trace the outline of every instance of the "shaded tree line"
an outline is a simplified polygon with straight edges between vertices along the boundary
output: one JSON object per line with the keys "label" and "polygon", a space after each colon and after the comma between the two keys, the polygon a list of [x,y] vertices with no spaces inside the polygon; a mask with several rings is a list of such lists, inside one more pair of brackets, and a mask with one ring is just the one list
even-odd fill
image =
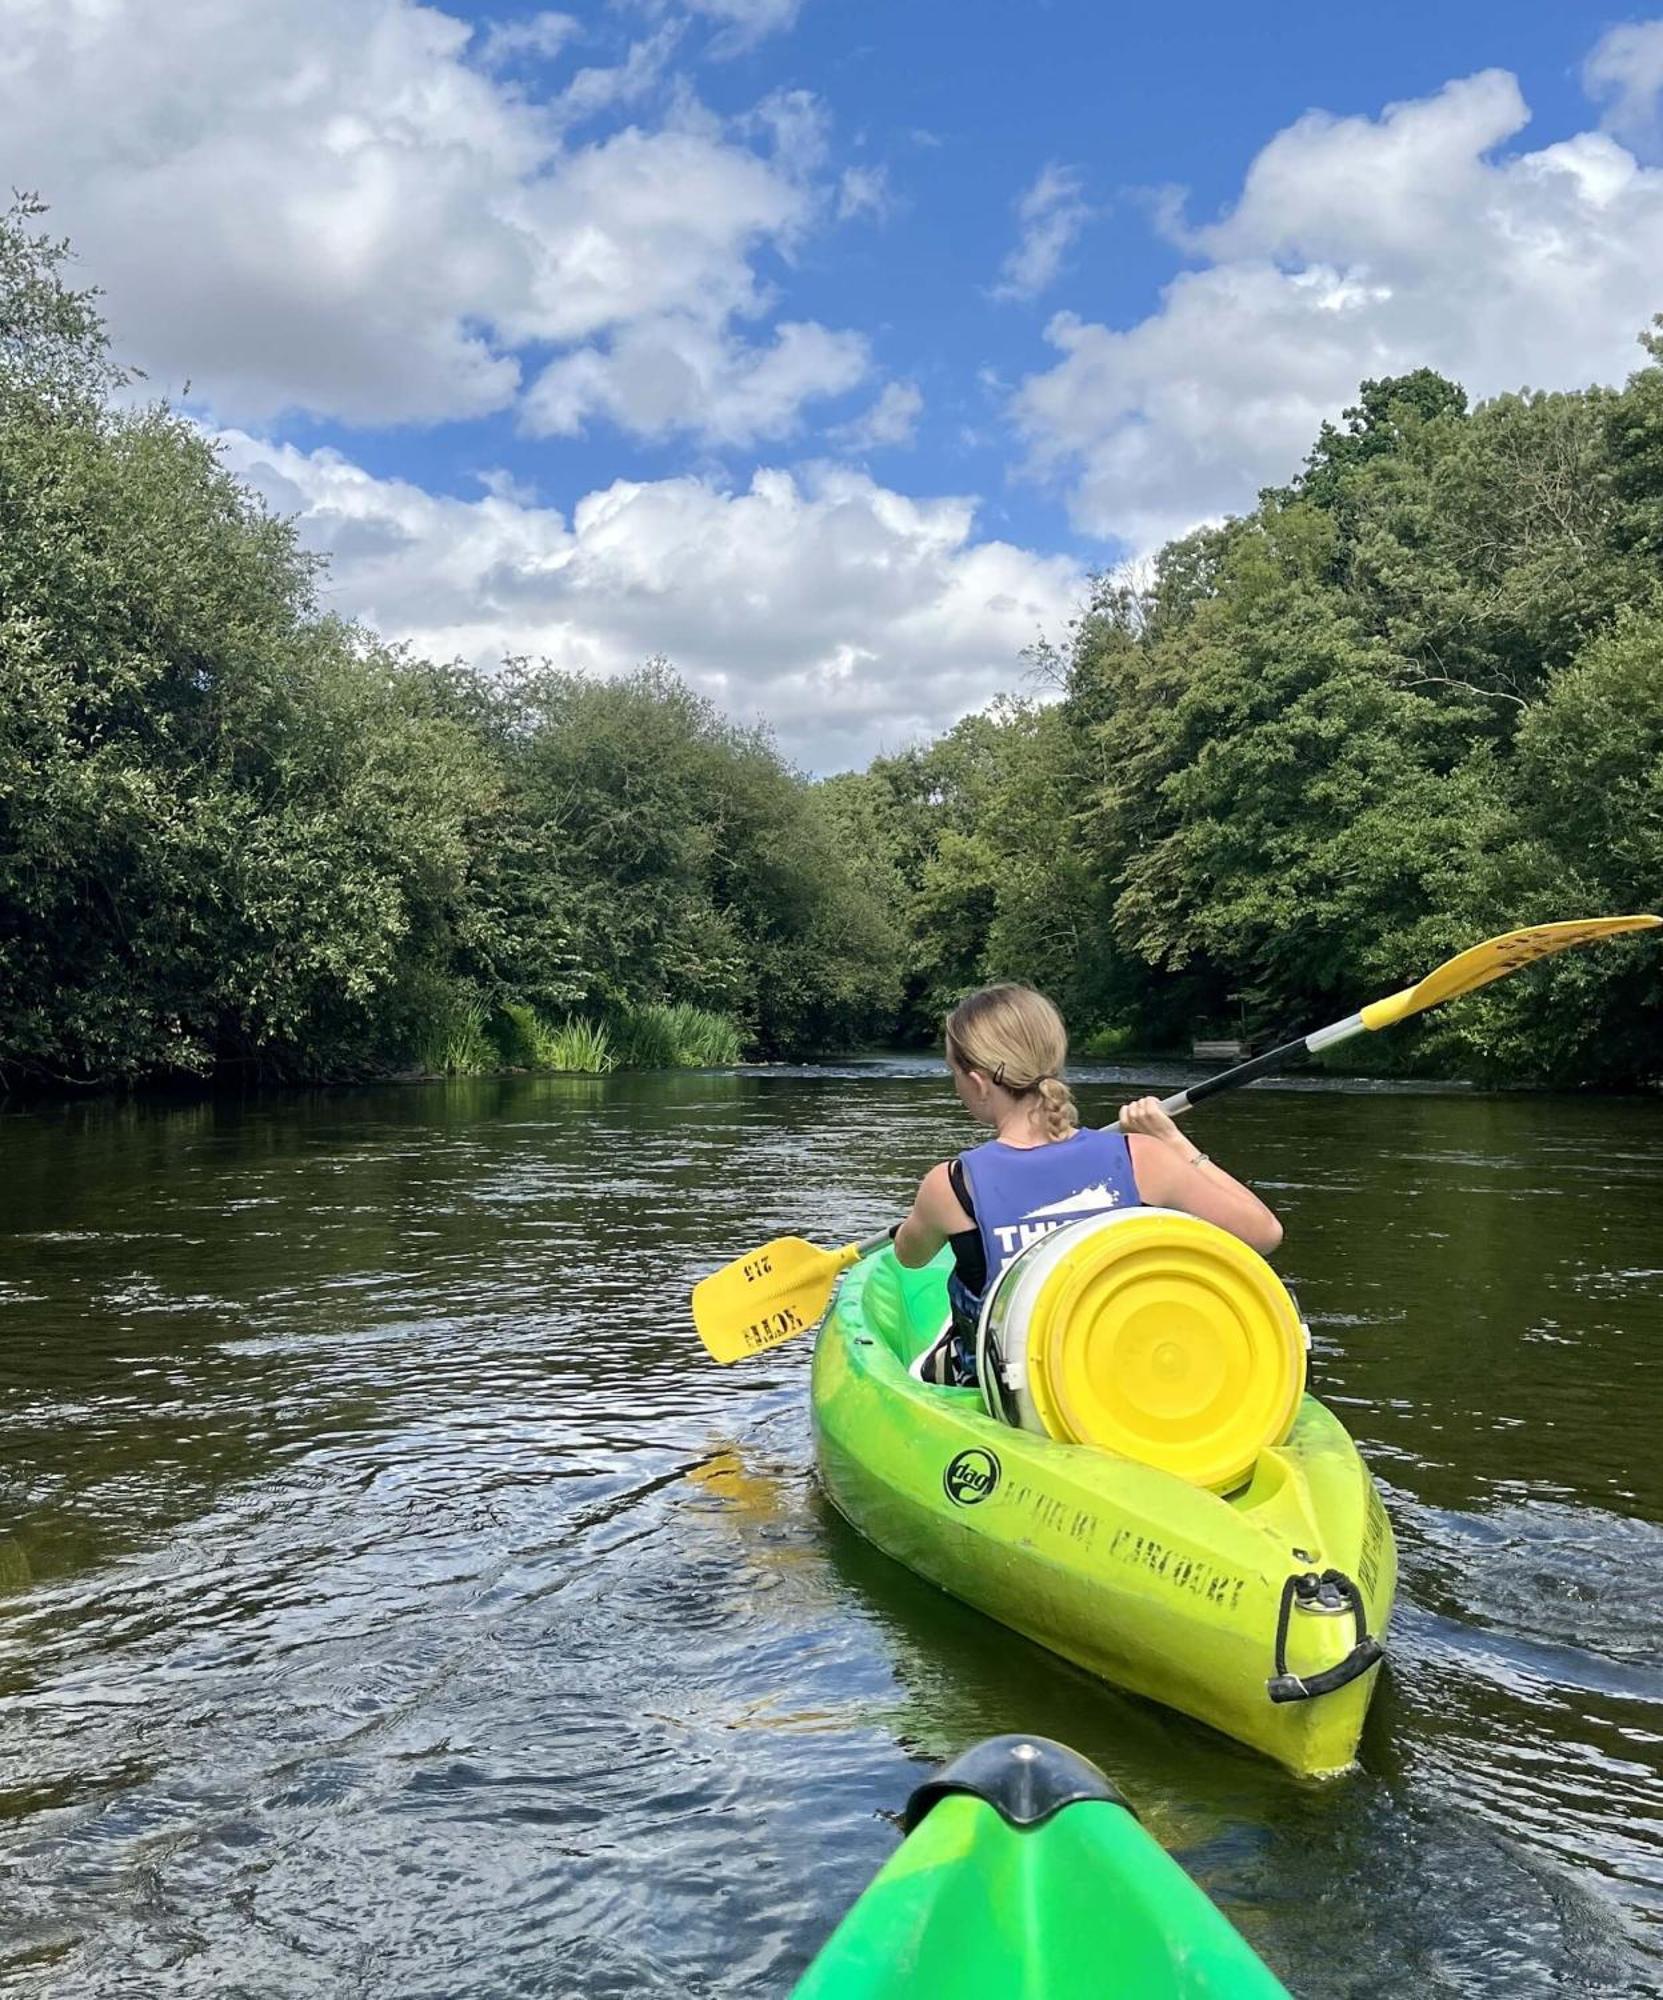
{"label": "shaded tree line", "polygon": [[[921,1035],[964,988],[992,977],[1027,977],[1053,992],[1098,1047],[1186,1048],[1192,1034],[1242,1031],[1267,1041],[1307,1030],[1406,983],[1479,938],[1534,921],[1663,906],[1663,320],[1642,338],[1647,360],[1621,391],[1506,395],[1472,410],[1461,388],[1429,371],[1364,384],[1357,405],[1323,431],[1291,484],[1264,492],[1252,513],[1174,541],[1139,578],[1101,577],[1065,646],[1034,656],[1048,694],[966,720],[940,740],[827,785],[835,811],[881,857],[906,942],[904,1015]],[[1621,1085],[1663,1079],[1663,951],[1645,941],[1566,956],[1365,1048],[1365,1060],[1501,1079]]]}

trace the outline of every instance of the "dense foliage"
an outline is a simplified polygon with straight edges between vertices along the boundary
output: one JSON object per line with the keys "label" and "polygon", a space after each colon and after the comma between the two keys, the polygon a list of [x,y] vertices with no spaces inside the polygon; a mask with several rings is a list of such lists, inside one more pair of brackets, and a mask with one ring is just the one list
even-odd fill
{"label": "dense foliage", "polygon": [[[1063,650],[1035,656],[1039,688],[863,772],[810,783],[784,765],[765,733],[733,727],[660,664],[602,683],[521,661],[490,677],[411,659],[318,609],[314,564],[180,415],[140,403],[110,358],[94,299],[64,282],[65,254],[25,202],[0,222],[0,1079],[81,1083],[187,1074],[297,1077],[513,1063],[588,1066],[804,1053],[880,1038],[931,1039],[946,1005],[989,977],[1024,976],[1056,993],[1086,1044],[1183,1047],[1196,1032],[1294,1033],[1345,1012],[1492,931],[1550,917],[1655,907],[1663,897],[1663,321],[1625,390],[1504,397],[1478,408],[1431,371],[1366,384],[1341,425],[1325,425],[1301,473],[1250,513],[1167,546],[1142,579],[1101,578]],[[1642,942],[1563,958],[1388,1039],[1379,1057],[1524,1080],[1632,1082],[1663,1078],[1663,951]]]}
{"label": "dense foliage", "polygon": [[[1141,1046],[1182,1046],[1197,1031],[1292,1035],[1348,1012],[1492,932],[1547,918],[1657,908],[1663,901],[1663,329],[1644,337],[1649,361],[1621,392],[1506,396],[1470,412],[1460,388],[1428,372],[1365,385],[1343,428],[1326,425],[1300,476],[1241,518],[1170,544],[1140,584],[1103,578],[1064,653],[1039,659],[1062,700],[968,721],[932,747],[836,782],[838,811],[873,831],[906,918],[908,1003],[922,1025],[952,993],[992,976],[1025,976],[1053,990],[1079,1025],[1116,1028]],[[1663,952],[1650,940],[1564,957],[1367,1049],[1371,1056],[1513,1079],[1629,1083],[1663,1077]]]}
{"label": "dense foliage", "polygon": [[41,235],[27,203],[0,224],[0,1061],[8,1079],[86,1082],[179,1074],[357,1075],[413,1063],[466,1068],[528,1046],[682,1054],[704,1046],[786,1053],[861,1038],[889,1019],[899,943],[813,788],[785,767],[762,734],[734,729],[660,667],[609,685],[522,665],[494,680],[409,660],[317,609],[314,568],[292,533],[223,471],[199,430],[175,413],[122,398],[93,301],[64,283],[65,248]]}

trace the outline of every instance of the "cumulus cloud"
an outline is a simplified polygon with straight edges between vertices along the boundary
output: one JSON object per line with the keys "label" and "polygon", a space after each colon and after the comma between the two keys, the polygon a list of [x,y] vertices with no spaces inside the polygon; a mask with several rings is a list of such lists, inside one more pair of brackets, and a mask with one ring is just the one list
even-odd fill
{"label": "cumulus cloud", "polygon": [[497,480],[481,499],[461,500],[372,475],[332,450],[306,452],[232,432],[220,439],[226,462],[280,511],[296,515],[306,542],[331,556],[330,602],[434,658],[461,657],[490,670],[509,652],[548,657],[572,671],[616,674],[659,652],[736,718],[767,715],[789,753],[812,769],[837,769],[944,727],[1018,681],[1018,653],[1043,632],[1057,637],[1085,588],[1073,563],[974,536],[974,503],[962,498],[910,499],[845,468],[757,472],[747,490],[729,493],[694,477],[615,484],[586,496],[568,519]]}
{"label": "cumulus cloud", "polygon": [[885,447],[904,446],[912,442],[925,399],[915,383],[908,381],[888,383],[871,407],[854,420],[837,428],[832,434],[833,441],[842,448],[856,452]]}
{"label": "cumulus cloud", "polygon": [[993,296],[1007,300],[1026,300],[1036,296],[1054,281],[1070,248],[1092,215],[1082,197],[1079,173],[1054,162],[1047,165],[1016,205],[1021,231],[1018,244],[1005,259]]}
{"label": "cumulus cloud", "polygon": [[590,348],[552,363],[527,395],[522,422],[535,435],[569,435],[581,432],[596,415],[603,415],[638,436],[656,439],[689,428],[710,444],[740,446],[788,435],[797,429],[804,404],[852,390],[868,373],[867,345],[860,335],[830,331],[814,322],[780,324],[771,346],[749,345],[701,319],[681,315],[630,325],[606,350]]}
{"label": "cumulus cloud", "polygon": [[516,192],[511,214],[535,252],[525,265],[521,295],[501,308],[500,323],[516,340],[575,341],[634,320],[682,310],[710,322],[760,312],[765,302],[749,257],[762,241],[790,241],[807,221],[807,203],[802,191],[753,154],[692,131],[668,130],[650,134],[631,128],[565,157],[560,171]]}
{"label": "cumulus cloud", "polygon": [[1606,99],[1605,126],[1633,143],[1655,145],[1660,137],[1659,101],[1663,98],[1663,20],[1615,26],[1604,35],[1588,57],[1583,70],[1584,85],[1595,100]]}
{"label": "cumulus cloud", "polygon": [[[770,113],[777,150],[786,127],[797,157],[764,156],[739,131],[681,103],[656,130],[631,126],[582,145],[571,138],[578,121],[642,97],[660,82],[678,26],[668,21],[617,65],[585,68],[544,99],[501,80],[498,65],[569,57],[574,31],[565,14],[545,13],[483,31],[415,0],[263,0],[75,0],[12,10],[0,73],[0,176],[43,193],[91,279],[104,286],[122,350],[165,389],[187,377],[223,420],[262,421],[294,409],[365,425],[466,419],[509,406],[521,388],[521,349],[596,341],[633,322],[688,314],[721,337],[730,318],[762,314],[770,302],[752,261],[766,247],[788,254],[817,212],[802,160],[820,112],[802,92]],[[690,406],[689,428],[709,428]]]}
{"label": "cumulus cloud", "polygon": [[1663,173],[1647,170],[1607,133],[1587,132],[1534,152],[1500,153],[1530,116],[1514,78],[1495,70],[1450,84],[1430,98],[1388,107],[1377,119],[1309,114],[1274,138],[1253,161],[1237,204],[1218,224],[1188,234],[1201,264],[1167,286],[1158,312],[1123,330],[1060,312],[1046,331],[1062,360],[1023,382],[1012,405],[1039,467],[1067,480],[1076,524],[1093,534],[1145,549],[1204,518],[1250,505],[1259,485],[1293,473],[1323,420],[1352,400],[1360,379],[1431,365],[1461,380],[1473,394],[1621,379],[1638,361],[1633,338],[1657,308],[1663,260]]}

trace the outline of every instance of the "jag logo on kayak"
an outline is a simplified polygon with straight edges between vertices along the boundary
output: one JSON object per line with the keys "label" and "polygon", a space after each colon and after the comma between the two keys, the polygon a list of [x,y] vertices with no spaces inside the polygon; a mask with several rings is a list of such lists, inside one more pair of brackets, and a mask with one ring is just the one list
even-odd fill
{"label": "jag logo on kayak", "polygon": [[983,1448],[969,1448],[958,1453],[945,1468],[943,1483],[946,1494],[954,1503],[963,1506],[978,1504],[988,1498],[998,1486],[1001,1471],[1000,1462],[995,1454]]}

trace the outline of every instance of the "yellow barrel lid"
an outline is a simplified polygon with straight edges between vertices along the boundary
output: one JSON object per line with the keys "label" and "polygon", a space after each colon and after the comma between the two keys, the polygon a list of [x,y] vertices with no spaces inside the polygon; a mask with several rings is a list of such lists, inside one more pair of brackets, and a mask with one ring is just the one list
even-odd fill
{"label": "yellow barrel lid", "polygon": [[1228,1490],[1249,1478],[1260,1451],[1287,1438],[1304,1391],[1307,1356],[1302,1323],[1286,1289],[1262,1257],[1220,1228],[1172,1210],[1127,1210],[1107,1224],[1070,1230],[1028,1311],[1025,1344],[1028,1392],[1048,1434],[1061,1440],[1098,1445],[1214,1490]]}

